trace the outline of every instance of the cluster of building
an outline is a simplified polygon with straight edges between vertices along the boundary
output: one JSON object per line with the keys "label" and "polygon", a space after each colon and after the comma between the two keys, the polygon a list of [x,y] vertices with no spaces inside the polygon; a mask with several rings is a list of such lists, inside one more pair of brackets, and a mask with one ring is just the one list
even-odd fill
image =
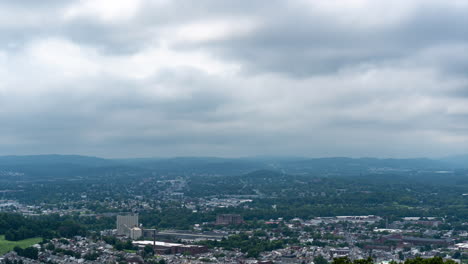
{"label": "cluster of building", "polygon": [[252,199],[229,198],[228,198],[211,198],[211,199],[199,201],[197,205],[202,208],[219,208],[238,207],[247,204],[253,201]]}
{"label": "cluster of building", "polygon": [[[382,218],[378,216],[372,215],[367,215],[365,216],[346,216],[324,217],[317,217],[304,222],[305,226],[306,225],[333,224],[333,223],[346,222],[358,224],[374,224],[382,220]],[[298,219],[301,221],[303,220]]]}
{"label": "cluster of building", "polygon": [[[175,238],[180,237],[194,237],[200,240],[213,239],[219,239],[223,237],[221,236],[213,234],[200,234],[187,232],[167,231],[159,232],[154,229],[145,229],[139,224],[138,215],[136,214],[130,214],[126,215],[117,215],[116,228],[115,233],[117,237],[131,239],[136,247],[143,248],[148,245],[152,247],[153,251],[158,254],[188,254],[193,255],[207,252],[208,250],[206,247],[198,245],[190,245],[178,243],[173,243],[162,241],[156,241],[156,238],[165,237],[171,237]],[[151,240],[143,240],[143,238],[151,238]]]}
{"label": "cluster of building", "polygon": [[64,208],[61,208],[56,205],[51,206],[51,205],[42,204],[36,205],[27,205],[19,202],[15,200],[0,200],[0,212],[5,212],[18,213],[27,216],[52,215],[51,214],[65,215],[78,214],[85,215],[89,210],[83,207],[74,207],[72,203],[68,203],[64,204]]}
{"label": "cluster of building", "polygon": [[32,259],[20,256],[15,252],[13,251],[6,254],[0,258],[0,263],[4,263],[8,260],[11,263],[35,264],[40,263],[69,264],[83,263],[84,264],[112,264],[124,262],[125,263],[144,263],[143,258],[137,254],[120,251],[116,251],[113,246],[108,244],[103,241],[94,241],[90,239],[82,237],[75,237],[72,239],[63,239],[65,238],[51,240],[47,243],[41,244],[37,244],[32,247],[38,248],[38,259]]}
{"label": "cluster of building", "polygon": [[[319,217],[307,220],[296,218],[286,221],[281,218],[264,222],[269,228],[265,229],[266,238],[272,241],[279,240],[297,239],[300,243],[271,251],[262,252],[257,259],[248,258],[247,254],[238,250],[225,250],[221,248],[210,249],[195,243],[206,240],[221,240],[240,232],[245,232],[253,236],[255,230],[250,231],[239,225],[244,223],[242,216],[235,214],[219,214],[214,224],[214,230],[202,232],[175,230],[164,230],[144,229],[139,226],[137,216],[119,216],[117,225],[118,235],[122,235],[132,239],[136,229],[141,230],[142,237],[154,239],[136,240],[132,242],[142,250],[149,245],[153,248],[154,252],[163,256],[167,263],[203,263],[207,262],[220,263],[313,263],[318,256],[330,261],[337,257],[347,256],[353,259],[360,259],[370,257],[379,262],[395,260],[399,261],[417,256],[426,257],[442,256],[460,262],[456,257],[456,252],[462,252],[468,249],[468,243],[454,243],[466,237],[462,235],[456,237],[450,232],[437,231],[436,227],[442,223],[444,219],[407,217],[392,223],[386,223],[386,228],[375,227],[384,221],[381,217],[372,215],[362,216],[351,216]],[[280,230],[285,228],[291,231],[292,235],[286,235]]]}
{"label": "cluster of building", "polygon": [[[112,235],[126,243],[130,238],[133,250],[128,251],[120,250],[102,240],[94,240],[82,237],[71,239],[55,239],[41,245],[34,245],[40,250],[38,260],[25,259],[12,251],[3,257],[12,260],[21,260],[25,263],[120,263],[151,263],[147,261],[163,260],[167,263],[264,263],[313,263],[319,257],[331,262],[335,258],[345,256],[355,259],[371,257],[377,262],[400,261],[411,258],[440,256],[461,263],[460,258],[468,252],[467,232],[442,231],[436,227],[445,220],[433,218],[406,218],[386,224],[386,228],[376,228],[385,220],[377,216],[353,216],[319,217],[307,220],[296,218],[287,221],[281,218],[264,221],[263,228],[246,229],[242,216],[235,214],[222,214],[217,216],[216,222],[209,225],[211,231],[166,230],[145,229],[141,226],[137,214],[117,215],[116,230],[103,232],[104,235]],[[261,230],[260,239],[271,241],[297,241],[277,249],[264,251],[256,258],[249,257],[248,253],[235,248],[226,249],[219,247],[209,248],[199,242],[209,240],[223,241],[236,234],[243,233],[257,240]],[[148,248],[151,252],[148,256]]]}

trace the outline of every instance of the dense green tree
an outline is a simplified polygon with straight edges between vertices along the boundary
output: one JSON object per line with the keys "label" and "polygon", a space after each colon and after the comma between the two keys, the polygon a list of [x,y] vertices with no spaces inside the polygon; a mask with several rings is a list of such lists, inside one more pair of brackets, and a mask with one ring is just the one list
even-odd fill
{"label": "dense green tree", "polygon": [[15,252],[20,256],[36,260],[37,258],[38,260],[38,256],[39,250],[36,248],[32,247],[28,247],[24,249],[21,248],[17,246],[14,249]]}
{"label": "dense green tree", "polygon": [[144,250],[145,254],[149,255],[154,253],[153,246],[151,245],[146,245],[144,248]]}
{"label": "dense green tree", "polygon": [[321,255],[320,255],[314,258],[314,264],[329,264],[329,262]]}

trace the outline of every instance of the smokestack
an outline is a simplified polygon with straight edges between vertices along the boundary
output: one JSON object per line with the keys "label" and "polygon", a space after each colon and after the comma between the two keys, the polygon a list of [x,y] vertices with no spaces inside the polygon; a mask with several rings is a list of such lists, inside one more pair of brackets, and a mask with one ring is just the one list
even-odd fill
{"label": "smokestack", "polygon": [[156,235],[156,229],[154,229],[153,232],[153,256],[155,253],[155,249]]}

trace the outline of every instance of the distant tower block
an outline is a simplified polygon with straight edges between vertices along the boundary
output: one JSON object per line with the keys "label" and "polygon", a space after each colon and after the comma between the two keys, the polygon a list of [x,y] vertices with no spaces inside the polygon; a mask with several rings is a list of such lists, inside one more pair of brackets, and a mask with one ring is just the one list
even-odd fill
{"label": "distant tower block", "polygon": [[117,218],[117,235],[125,236],[130,237],[131,235],[131,229],[135,227],[138,227],[139,223],[138,222],[138,215],[118,215]]}
{"label": "distant tower block", "polygon": [[243,218],[241,215],[237,214],[221,214],[217,216],[216,225],[238,225],[244,223]]}

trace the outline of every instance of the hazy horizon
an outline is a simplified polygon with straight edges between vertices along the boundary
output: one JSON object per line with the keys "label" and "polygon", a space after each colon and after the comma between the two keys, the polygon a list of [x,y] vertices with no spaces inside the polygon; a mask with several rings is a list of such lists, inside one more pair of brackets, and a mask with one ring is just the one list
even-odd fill
{"label": "hazy horizon", "polygon": [[209,158],[218,159],[328,159],[339,158],[362,159],[431,159],[433,160],[462,157],[461,158],[467,157],[468,159],[468,154],[464,154],[443,156],[435,156],[431,157],[427,156],[402,157],[394,156],[325,156],[309,156],[287,155],[273,155],[229,156],[181,156],[183,155],[175,156],[146,156],[124,157],[101,156],[81,154],[74,154],[66,153],[62,154],[52,153],[41,153],[39,154],[26,154],[10,155],[6,154],[4,155],[0,155],[0,158],[5,157],[24,157],[47,156],[56,156],[73,157],[73,156],[94,158],[107,159],[123,160],[128,159],[173,159],[182,158],[205,159],[203,158],[211,159]]}

